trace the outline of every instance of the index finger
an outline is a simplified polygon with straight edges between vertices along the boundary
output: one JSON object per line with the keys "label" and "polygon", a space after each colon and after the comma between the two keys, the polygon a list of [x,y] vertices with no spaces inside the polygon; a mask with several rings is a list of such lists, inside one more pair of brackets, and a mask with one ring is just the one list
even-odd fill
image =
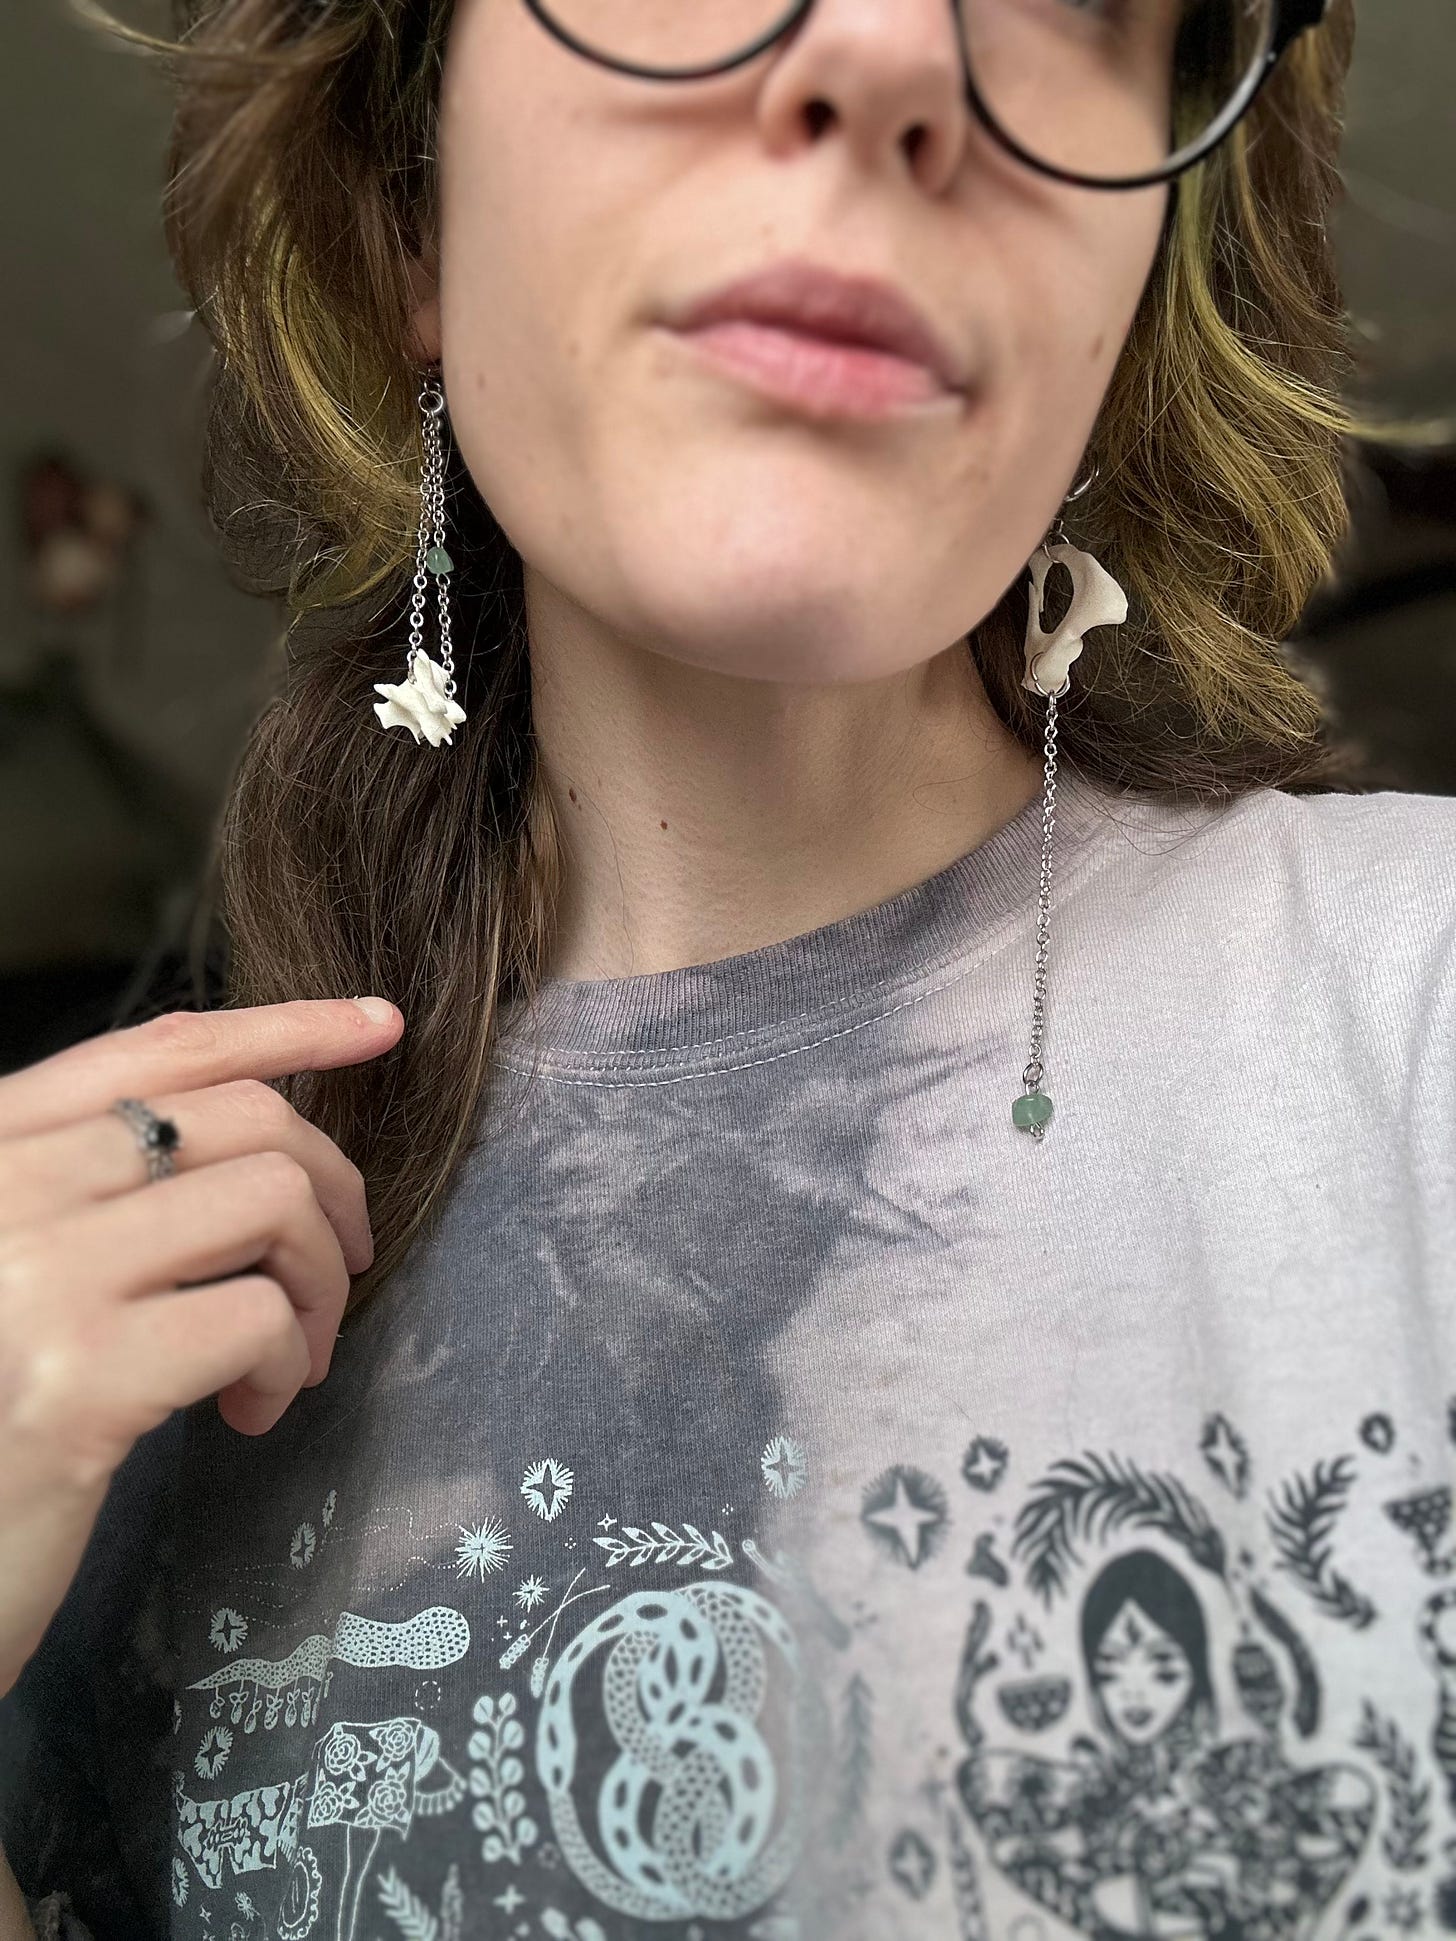
{"label": "index finger", "polygon": [[109,1107],[119,1096],[142,1097],[157,1091],[183,1091],[246,1077],[270,1079],[305,1071],[333,1069],[372,1058],[393,1047],[403,1028],[402,1014],[384,999],[293,1000],[271,1005],[201,1012],[174,1012],[84,1041],[0,1079],[0,1138],[47,1130]]}

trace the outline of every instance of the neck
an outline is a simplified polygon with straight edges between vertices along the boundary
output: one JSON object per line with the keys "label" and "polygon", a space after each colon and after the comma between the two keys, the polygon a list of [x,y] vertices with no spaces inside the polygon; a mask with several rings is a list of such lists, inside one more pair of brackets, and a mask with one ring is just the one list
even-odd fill
{"label": "neck", "polygon": [[873,906],[925,879],[983,842],[1040,792],[1042,761],[1012,737],[990,706],[964,641],[905,672],[871,682],[785,684],[718,673],[625,645],[620,639],[536,612],[531,627],[534,728],[544,777],[562,835],[563,886],[548,977],[577,981],[668,971],[764,947]]}

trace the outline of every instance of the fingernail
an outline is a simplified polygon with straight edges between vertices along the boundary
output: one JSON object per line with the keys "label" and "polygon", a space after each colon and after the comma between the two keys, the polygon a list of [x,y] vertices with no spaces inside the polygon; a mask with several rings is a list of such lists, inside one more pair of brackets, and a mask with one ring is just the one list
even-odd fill
{"label": "fingernail", "polygon": [[364,996],[353,1000],[360,1011],[371,1023],[380,1025],[393,1022],[397,1014],[394,1006],[387,1001],[374,996]]}

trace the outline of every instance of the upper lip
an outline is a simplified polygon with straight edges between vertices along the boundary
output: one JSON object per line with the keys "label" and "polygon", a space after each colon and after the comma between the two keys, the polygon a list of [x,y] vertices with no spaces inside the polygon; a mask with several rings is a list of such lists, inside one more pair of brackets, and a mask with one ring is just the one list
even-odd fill
{"label": "upper lip", "polygon": [[838,341],[881,349],[929,368],[951,391],[964,388],[966,377],[958,358],[926,316],[896,286],[870,276],[842,274],[800,259],[791,259],[761,269],[693,300],[666,320],[673,329],[690,330],[729,320],[744,320],[783,326]]}

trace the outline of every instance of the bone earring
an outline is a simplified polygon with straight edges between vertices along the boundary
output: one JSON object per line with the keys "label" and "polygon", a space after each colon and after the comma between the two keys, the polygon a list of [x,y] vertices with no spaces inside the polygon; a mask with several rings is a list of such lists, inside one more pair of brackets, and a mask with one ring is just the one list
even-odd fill
{"label": "bone earring", "polygon": [[[1029,563],[1032,582],[1025,640],[1025,669],[1021,687],[1047,698],[1043,808],[1043,836],[1038,903],[1031,1054],[1023,1073],[1024,1093],[1012,1101],[1012,1123],[1040,1142],[1052,1113],[1052,1099],[1041,1089],[1050,889],[1051,850],[1056,786],[1057,701],[1070,689],[1070,665],[1082,651],[1085,633],[1095,626],[1121,623],[1127,618],[1127,594],[1090,554],[1066,543],[1061,514]],[[1065,617],[1051,633],[1043,630],[1041,623],[1047,574],[1054,563],[1064,564],[1073,580],[1073,597]],[[1067,496],[1067,505],[1082,495],[1099,476],[1095,462],[1088,478]]]}
{"label": "bone earring", "polygon": [[[373,707],[383,727],[407,727],[417,744],[423,738],[433,746],[451,742],[453,729],[467,718],[456,700],[447,580],[455,566],[444,544],[444,466],[440,422],[446,404],[438,380],[427,375],[419,395],[425,456],[423,468],[406,680],[398,684],[374,683],[374,691],[385,698]],[[430,660],[423,647],[427,578],[435,577],[438,605],[441,663]]]}

